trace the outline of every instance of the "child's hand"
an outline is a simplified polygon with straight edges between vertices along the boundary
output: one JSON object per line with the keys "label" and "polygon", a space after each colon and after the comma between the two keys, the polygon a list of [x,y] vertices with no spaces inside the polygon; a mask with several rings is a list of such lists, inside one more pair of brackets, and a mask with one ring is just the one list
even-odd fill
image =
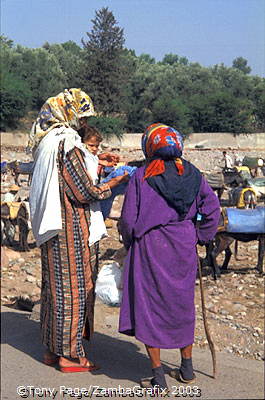
{"label": "child's hand", "polygon": [[103,166],[107,166],[109,167],[114,166],[118,163],[120,159],[119,156],[116,155],[112,153],[101,153],[103,154],[98,155],[99,160],[99,164]]}

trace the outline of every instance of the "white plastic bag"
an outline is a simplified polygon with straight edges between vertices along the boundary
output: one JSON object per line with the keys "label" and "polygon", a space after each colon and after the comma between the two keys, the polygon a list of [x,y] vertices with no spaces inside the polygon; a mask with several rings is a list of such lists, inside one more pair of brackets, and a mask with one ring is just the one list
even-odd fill
{"label": "white plastic bag", "polygon": [[103,303],[108,305],[115,306],[119,306],[121,302],[122,290],[121,292],[122,280],[122,270],[117,262],[112,262],[112,264],[108,264],[103,266],[100,271],[97,278],[95,290],[96,295],[100,298]]}

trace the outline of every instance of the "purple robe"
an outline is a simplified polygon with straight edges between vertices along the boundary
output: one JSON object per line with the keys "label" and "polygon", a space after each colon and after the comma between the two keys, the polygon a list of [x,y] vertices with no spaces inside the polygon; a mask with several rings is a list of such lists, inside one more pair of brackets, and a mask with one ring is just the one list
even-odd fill
{"label": "purple robe", "polygon": [[[125,261],[123,295],[120,313],[119,332],[134,336],[139,340],[147,345],[159,348],[181,348],[194,343],[195,316],[194,297],[197,266],[196,244],[198,240],[208,241],[214,237],[217,229],[220,212],[219,200],[204,178],[202,178],[199,192],[184,220],[180,221],[177,212],[143,179],[144,167],[138,169],[130,181],[125,197],[121,218],[121,231],[125,246],[129,250]],[[198,212],[205,217],[197,232],[192,220]]]}

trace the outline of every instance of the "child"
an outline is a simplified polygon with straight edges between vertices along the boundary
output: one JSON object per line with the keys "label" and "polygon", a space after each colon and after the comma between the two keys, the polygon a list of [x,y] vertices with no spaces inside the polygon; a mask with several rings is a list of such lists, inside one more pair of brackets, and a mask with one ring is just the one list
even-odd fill
{"label": "child", "polygon": [[[115,166],[119,161],[119,157],[111,153],[103,153],[98,156],[99,146],[103,138],[97,129],[93,127],[85,126],[80,133],[85,149],[84,150],[86,167],[94,185],[98,184],[98,169],[99,165],[108,166]],[[107,216],[102,214],[100,201],[96,201],[91,204],[90,210],[91,214],[90,218],[91,218],[90,234],[89,245],[91,245],[106,236],[107,236],[106,228],[104,220]],[[102,191],[109,189],[112,189],[122,183],[128,181],[128,173],[126,173],[121,176],[118,176],[99,186]],[[111,206],[106,207],[110,210]],[[105,200],[109,203],[108,199]]]}

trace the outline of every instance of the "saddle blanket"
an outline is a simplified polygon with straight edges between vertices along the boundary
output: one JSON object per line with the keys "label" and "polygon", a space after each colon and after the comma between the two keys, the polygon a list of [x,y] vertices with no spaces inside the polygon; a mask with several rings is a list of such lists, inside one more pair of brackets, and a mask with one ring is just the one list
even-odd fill
{"label": "saddle blanket", "polygon": [[246,209],[226,208],[226,231],[233,233],[265,233],[265,206],[259,206],[254,209]]}
{"label": "saddle blanket", "polygon": [[31,174],[33,173],[34,163],[35,162],[29,162],[25,163],[23,162],[19,162],[16,168],[19,173],[24,174]]}
{"label": "saddle blanket", "polygon": [[204,175],[209,185],[214,189],[222,188],[224,185],[224,177],[222,173],[204,173]]}

